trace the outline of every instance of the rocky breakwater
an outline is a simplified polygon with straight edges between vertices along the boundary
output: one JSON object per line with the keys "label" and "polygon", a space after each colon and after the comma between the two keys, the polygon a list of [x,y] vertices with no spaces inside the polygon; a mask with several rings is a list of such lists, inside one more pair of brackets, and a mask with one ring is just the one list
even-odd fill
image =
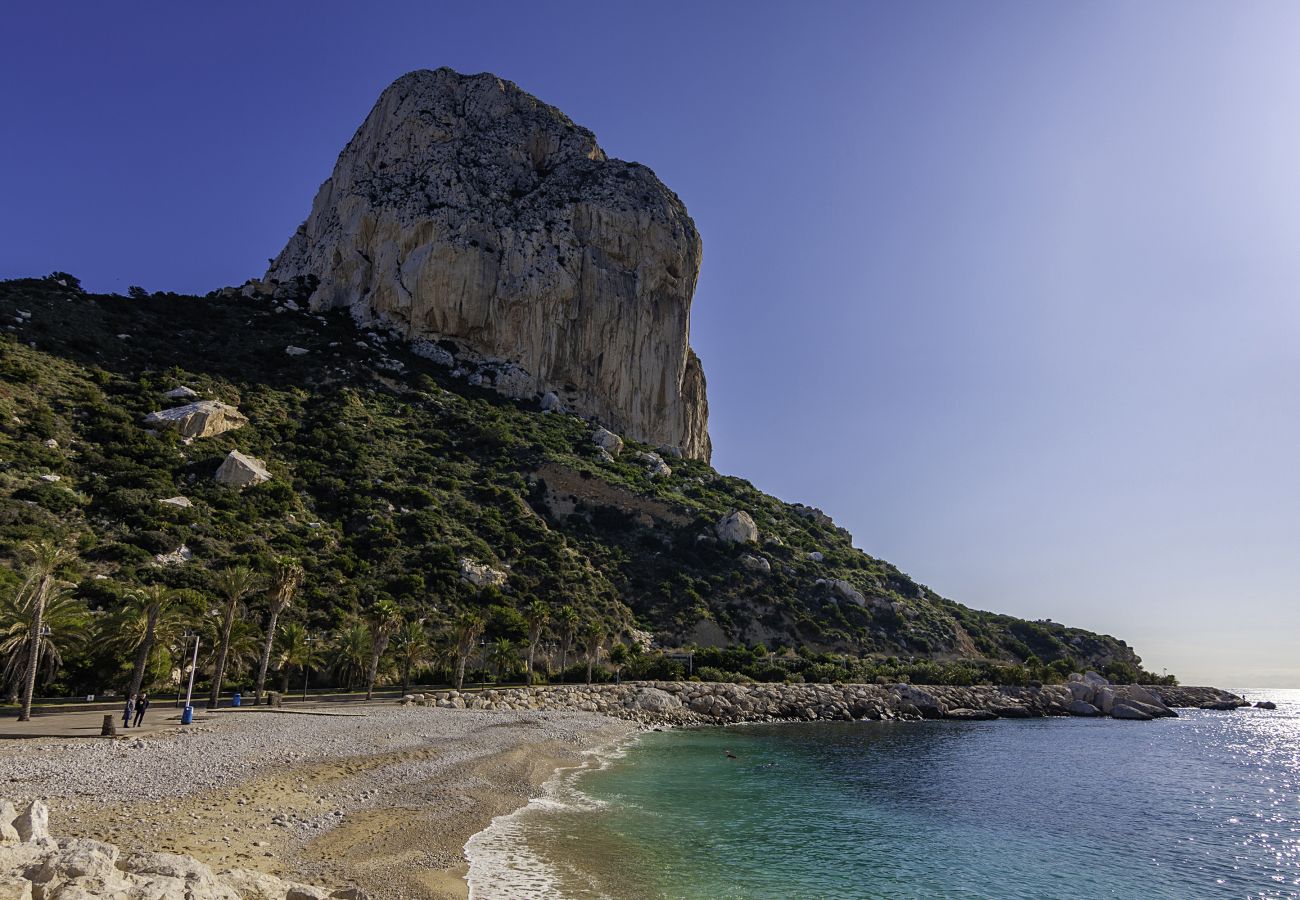
{"label": "rocky breakwater", "polygon": [[701,239],[682,202],[647,167],[606,157],[592,133],[512,83],[488,74],[466,76],[446,68],[405,74],[384,91],[319,190],[310,214],[266,272],[268,282],[309,286],[312,309],[347,307],[360,323],[385,325],[415,342],[415,350],[454,368],[472,381],[517,398],[544,397],[549,405],[590,417],[641,441],[707,460],[710,456],[704,374],[689,344],[689,313],[701,258]]}
{"label": "rocky breakwater", "polygon": [[0,896],[9,900],[81,900],[104,897],[119,900],[160,900],[167,897],[194,900],[358,900],[363,896],[356,889],[332,890],[288,881],[249,869],[228,869],[218,873],[190,856],[157,852],[122,853],[117,846],[86,838],[53,839],[49,829],[49,810],[42,801],[33,801],[20,814],[10,801],[0,800]]}
{"label": "rocky breakwater", "polygon": [[[919,686],[907,684],[873,685],[680,682],[657,682],[502,689],[474,693],[450,691],[405,696],[402,703],[452,709],[590,711],[633,721],[646,725],[712,725],[752,722],[835,720],[946,719],[967,720],[1053,716],[1110,716],[1121,719],[1147,720],[1176,714],[1156,689],[1133,685],[1112,685],[1093,673],[1066,684],[1035,687],[1005,686]],[[1204,708],[1225,709],[1247,704],[1242,699],[1214,688],[1168,689],[1170,702],[1195,701],[1189,704]]]}

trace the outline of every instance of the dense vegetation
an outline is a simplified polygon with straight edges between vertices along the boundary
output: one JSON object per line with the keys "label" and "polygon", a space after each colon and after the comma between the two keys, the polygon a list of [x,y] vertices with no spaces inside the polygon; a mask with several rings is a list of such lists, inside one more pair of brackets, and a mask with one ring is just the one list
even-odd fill
{"label": "dense vegetation", "polygon": [[[247,686],[258,676],[272,606],[280,606],[271,643],[268,687],[311,665],[321,680],[349,686],[453,675],[458,662],[473,676],[517,674],[534,647],[539,678],[571,662],[569,677],[681,674],[681,661],[645,650],[719,644],[731,649],[700,651],[693,664],[712,677],[828,680],[839,677],[959,681],[1047,679],[1079,666],[1106,667],[1121,680],[1140,675],[1140,661],[1122,641],[1065,626],[976,611],[944,599],[890,565],[853,548],[850,536],[817,512],[785,503],[697,461],[668,458],[673,474],[654,478],[634,441],[611,463],[591,441],[592,424],[472,386],[389,335],[359,329],[344,313],[311,314],[267,297],[217,294],[201,298],[132,290],[129,297],[86,294],[71,275],[0,282],[0,556],[0,635],[12,693],[32,623],[24,546],[61,545],[71,549],[59,572],[69,589],[49,612],[41,690],[49,694],[124,691],[145,655],[145,686],[178,676],[188,629],[201,636],[200,679],[211,679],[224,642],[226,686]],[[188,442],[171,430],[146,430],[144,415],[177,403],[162,396],[181,384],[237,407],[250,421],[240,429]],[[218,484],[212,474],[232,448],[266,462],[273,478],[241,491]],[[757,545],[731,545],[713,538],[715,522],[735,508],[749,512],[761,532]],[[463,558],[509,573],[500,587],[477,588],[461,576]],[[169,598],[145,652],[151,593]],[[834,589],[845,581],[871,602],[852,603]],[[302,573],[283,603],[286,567]],[[169,564],[158,561],[183,546],[191,558]],[[241,591],[229,588],[235,568],[248,575]],[[192,501],[188,508],[158,502],[177,495]]]}

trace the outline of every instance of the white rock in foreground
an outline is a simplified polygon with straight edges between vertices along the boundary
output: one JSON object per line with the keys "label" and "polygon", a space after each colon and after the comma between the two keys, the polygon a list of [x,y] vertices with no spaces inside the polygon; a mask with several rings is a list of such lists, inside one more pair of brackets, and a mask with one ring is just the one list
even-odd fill
{"label": "white rock in foreground", "polygon": [[43,802],[35,801],[19,816],[10,801],[0,801],[0,898],[8,900],[87,900],[91,898],[112,898],[116,900],[163,900],[169,898],[192,900],[324,900],[361,897],[355,889],[337,891],[300,884],[250,870],[230,870],[218,873],[192,857],[163,852],[141,852],[122,856],[115,845],[84,838],[53,840],[48,832],[48,810]]}
{"label": "white rock in foreground", "polygon": [[261,461],[232,449],[214,475],[215,480],[224,485],[240,489],[270,480],[271,475]]}
{"label": "white rock in foreground", "polygon": [[144,419],[147,425],[174,428],[182,437],[193,438],[209,437],[242,427],[249,420],[234,407],[219,401],[204,400],[182,406],[150,413]]}
{"label": "white rock in foreground", "polygon": [[193,504],[188,498],[179,495],[172,497],[158,500],[159,504],[167,505],[182,508],[190,508]]}

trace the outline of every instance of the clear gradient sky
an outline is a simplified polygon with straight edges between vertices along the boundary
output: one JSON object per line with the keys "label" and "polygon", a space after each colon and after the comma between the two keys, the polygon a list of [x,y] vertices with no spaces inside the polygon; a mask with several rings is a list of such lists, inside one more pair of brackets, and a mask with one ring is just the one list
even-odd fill
{"label": "clear gradient sky", "polygon": [[1300,4],[1175,2],[663,3],[31,3],[7,5],[0,87],[0,278],[71,270],[92,290],[163,289],[197,293],[258,275],[303,218],[340,150],[388,82],[416,67],[490,71],[516,82],[593,130],[609,154],[646,163],[687,202],[706,247],[692,330],[708,379],[716,466],[787,500],[818,504],[854,533],[858,545],[946,595],[973,606],[1112,632],[1189,683],[1300,688]]}

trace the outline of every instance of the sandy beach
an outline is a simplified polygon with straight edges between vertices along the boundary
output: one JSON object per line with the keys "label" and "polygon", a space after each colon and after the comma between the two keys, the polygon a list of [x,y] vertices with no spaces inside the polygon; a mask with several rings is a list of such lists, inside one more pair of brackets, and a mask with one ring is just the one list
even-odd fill
{"label": "sandy beach", "polygon": [[93,838],[118,844],[125,850],[160,850],[188,854],[215,867],[237,866],[337,888],[356,884],[370,898],[466,897],[464,844],[495,817],[524,805],[559,767],[580,764],[585,752],[615,743],[635,731],[632,725],[591,713],[446,710],[420,707],[402,708],[390,703],[321,714],[263,711],[217,714],[189,729],[113,739],[36,739],[0,743],[0,795],[14,800],[45,799],[51,806],[51,827],[59,835]]}

